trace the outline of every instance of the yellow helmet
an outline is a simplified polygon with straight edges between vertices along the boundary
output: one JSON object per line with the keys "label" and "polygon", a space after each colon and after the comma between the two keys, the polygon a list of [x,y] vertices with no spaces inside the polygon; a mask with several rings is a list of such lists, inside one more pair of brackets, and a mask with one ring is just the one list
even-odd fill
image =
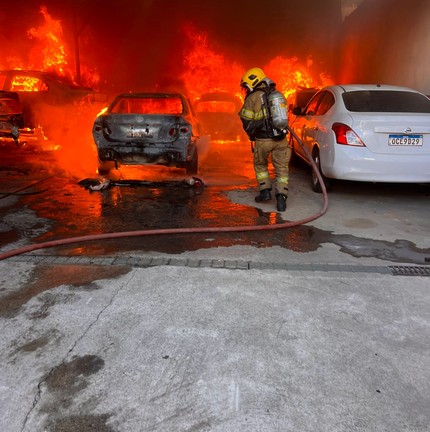
{"label": "yellow helmet", "polygon": [[241,81],[240,85],[250,91],[252,91],[266,76],[261,68],[250,68],[244,75],[241,80]]}

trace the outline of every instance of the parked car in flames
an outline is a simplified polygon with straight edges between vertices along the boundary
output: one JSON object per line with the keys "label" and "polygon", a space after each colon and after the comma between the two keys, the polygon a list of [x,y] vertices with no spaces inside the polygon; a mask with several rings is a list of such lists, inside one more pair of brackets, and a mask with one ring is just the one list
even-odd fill
{"label": "parked car in flames", "polygon": [[199,147],[205,139],[200,133],[200,126],[189,99],[182,94],[176,93],[128,93],[118,95],[104,112],[96,118],[92,131],[97,150],[100,163],[99,173],[103,174],[110,170],[113,163],[116,168],[122,165],[157,165],[172,166],[185,169],[188,174],[196,174],[198,170],[198,153]]}
{"label": "parked car in flames", "polygon": [[[90,88],[76,85],[66,78],[52,73],[34,70],[0,70],[0,91],[7,92],[13,92],[19,95],[21,107],[23,122],[19,127],[31,130],[40,126],[49,135],[55,122],[55,130],[64,118],[65,120],[72,115],[78,116],[83,111],[91,111],[94,117],[106,102],[106,96]],[[61,112],[63,118],[59,117]],[[56,122],[51,121],[55,118]]]}
{"label": "parked car in flames", "polygon": [[212,141],[239,141],[247,138],[243,130],[242,125],[238,117],[238,113],[242,105],[242,100],[236,95],[224,92],[214,92],[204,94],[196,100],[194,105],[196,113],[205,134],[209,135]]}

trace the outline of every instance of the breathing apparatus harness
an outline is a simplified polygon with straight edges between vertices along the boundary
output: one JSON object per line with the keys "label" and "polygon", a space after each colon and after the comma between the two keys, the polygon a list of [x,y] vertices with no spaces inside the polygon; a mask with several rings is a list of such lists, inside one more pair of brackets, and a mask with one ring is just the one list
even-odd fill
{"label": "breathing apparatus harness", "polygon": [[269,138],[276,140],[281,140],[285,138],[287,134],[288,121],[286,109],[286,102],[284,96],[276,88],[276,84],[269,78],[265,78],[260,82],[263,84],[256,87],[253,91],[262,91],[262,105],[264,126],[263,124],[260,130]]}

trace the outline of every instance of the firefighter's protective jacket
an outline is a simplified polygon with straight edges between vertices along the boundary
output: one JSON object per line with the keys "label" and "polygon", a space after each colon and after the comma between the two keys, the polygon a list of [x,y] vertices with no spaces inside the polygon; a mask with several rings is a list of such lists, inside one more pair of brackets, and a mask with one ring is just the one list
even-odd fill
{"label": "firefighter's protective jacket", "polygon": [[[263,101],[265,93],[260,87],[249,93],[245,99],[244,104],[239,113],[244,129],[251,141],[258,139],[268,139],[273,138],[268,129],[268,123],[269,115]],[[266,86],[264,82],[261,86]]]}

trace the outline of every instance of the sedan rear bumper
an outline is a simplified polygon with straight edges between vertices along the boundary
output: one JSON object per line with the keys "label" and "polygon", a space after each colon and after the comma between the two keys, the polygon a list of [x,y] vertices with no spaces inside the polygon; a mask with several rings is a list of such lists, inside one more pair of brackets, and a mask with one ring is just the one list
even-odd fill
{"label": "sedan rear bumper", "polygon": [[355,148],[347,146],[336,145],[336,150],[332,161],[329,157],[324,158],[325,154],[321,154],[321,168],[324,175],[329,178],[342,180],[397,183],[426,183],[430,182],[430,154],[401,155],[375,154],[371,153],[368,149],[363,147]]}

